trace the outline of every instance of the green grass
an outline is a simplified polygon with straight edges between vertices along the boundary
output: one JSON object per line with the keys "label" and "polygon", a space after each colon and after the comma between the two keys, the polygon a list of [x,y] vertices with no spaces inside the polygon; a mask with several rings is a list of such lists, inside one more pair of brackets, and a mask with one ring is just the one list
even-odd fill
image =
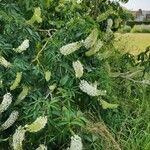
{"label": "green grass", "polygon": [[150,34],[148,33],[127,33],[123,34],[119,33],[116,33],[115,36],[115,47],[119,49],[123,49],[125,52],[129,52],[135,55],[136,55],[145,50],[146,47],[150,46]]}

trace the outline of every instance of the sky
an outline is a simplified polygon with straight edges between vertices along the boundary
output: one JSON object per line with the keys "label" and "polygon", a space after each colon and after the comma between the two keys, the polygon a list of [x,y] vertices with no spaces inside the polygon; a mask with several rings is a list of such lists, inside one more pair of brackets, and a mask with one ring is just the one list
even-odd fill
{"label": "sky", "polygon": [[150,0],[128,0],[130,1],[126,4],[124,4],[122,5],[129,9],[134,10],[142,9],[143,10],[150,10]]}

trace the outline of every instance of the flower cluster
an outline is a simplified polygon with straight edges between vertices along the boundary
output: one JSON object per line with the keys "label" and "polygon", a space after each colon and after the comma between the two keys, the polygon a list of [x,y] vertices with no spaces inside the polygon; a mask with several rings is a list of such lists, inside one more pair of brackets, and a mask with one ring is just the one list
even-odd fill
{"label": "flower cluster", "polygon": [[60,52],[64,55],[68,55],[78,50],[82,45],[80,42],[73,42],[75,43],[71,43],[64,46],[60,48]]}
{"label": "flower cluster", "polygon": [[[13,141],[12,145],[14,150],[23,150],[23,147],[22,147],[24,139],[25,139],[25,134],[27,131],[32,132],[36,132],[40,130],[45,127],[45,126],[47,122],[47,118],[46,116],[44,117],[40,117],[35,120],[31,125],[25,125],[24,127],[20,126],[16,129],[16,131],[13,136]],[[38,149],[37,147],[37,150],[47,150],[47,149],[44,145],[40,145]]]}
{"label": "flower cluster", "polygon": [[82,80],[81,79],[80,84],[79,86],[81,90],[91,96],[97,96],[102,95],[106,95],[106,91],[104,90],[105,91],[99,90],[97,88],[97,84],[93,84],[86,82],[88,81]]}
{"label": "flower cluster", "polygon": [[73,62],[73,67],[75,72],[76,78],[81,78],[83,75],[83,66],[79,60],[75,61],[77,62]]}
{"label": "flower cluster", "polygon": [[86,56],[91,56],[98,52],[102,47],[103,46],[103,42],[100,40],[98,40],[95,44],[90,50],[85,53]]}
{"label": "flower cluster", "polygon": [[7,61],[4,57],[0,56],[0,64],[6,68],[10,67],[11,65],[11,63]]}
{"label": "flower cluster", "polygon": [[113,20],[112,19],[108,19],[107,22],[107,28],[111,28],[113,25]]}
{"label": "flower cluster", "polygon": [[28,125],[25,126],[26,130],[30,132],[37,132],[43,128],[44,128],[47,122],[47,117],[46,116],[44,117],[40,117],[35,120],[32,124]]}
{"label": "flower cluster", "polygon": [[30,20],[27,21],[28,24],[32,24],[36,22],[39,23],[43,22],[42,21],[41,12],[41,8],[40,7],[36,7],[34,10],[34,13]]}
{"label": "flower cluster", "polygon": [[10,90],[13,90],[17,88],[22,78],[22,72],[17,72],[16,77],[12,85],[11,84]]}
{"label": "flower cluster", "polygon": [[1,104],[0,105],[0,114],[3,113],[6,109],[7,111],[8,106],[9,107],[12,102],[12,97],[10,93],[8,93],[3,96],[3,100]]}
{"label": "flower cluster", "polygon": [[10,115],[8,119],[1,125],[2,130],[5,130],[12,126],[16,121],[19,115],[19,112],[17,111],[13,111]]}
{"label": "flower cluster", "polygon": [[27,50],[28,47],[29,49],[29,40],[27,39],[23,41],[21,45],[17,48],[12,49],[17,53],[22,53],[22,52]]}
{"label": "flower cluster", "polygon": [[21,126],[19,126],[16,130],[13,136],[13,138],[12,145],[14,150],[23,150],[23,149],[22,145],[25,138],[25,134],[26,130]]}
{"label": "flower cluster", "polygon": [[45,146],[46,145],[40,144],[38,148],[35,150],[47,150],[47,147]]}
{"label": "flower cluster", "polygon": [[20,94],[19,94],[15,103],[15,105],[19,104],[23,99],[26,99],[24,98],[28,95],[29,91],[29,87],[25,86],[23,86],[23,89]]}
{"label": "flower cluster", "polygon": [[0,89],[3,85],[3,80],[0,80]]}
{"label": "flower cluster", "polygon": [[81,90],[91,96],[98,96],[97,87],[92,85],[93,84],[90,84],[86,81],[85,80],[81,80],[80,83],[80,85],[79,86]]}
{"label": "flower cluster", "polygon": [[39,23],[43,22],[42,21],[41,13],[41,9],[42,8],[38,7],[34,9],[34,15],[33,16],[36,22],[37,21]]}
{"label": "flower cluster", "polygon": [[82,142],[81,137],[77,136],[79,135],[75,135],[71,137],[71,142],[69,150],[82,150],[83,149],[83,145]]}
{"label": "flower cluster", "polygon": [[92,47],[92,45],[93,47],[96,42],[98,37],[98,31],[95,27],[95,29],[93,29],[90,35],[85,39],[84,44],[85,48],[88,49]]}
{"label": "flower cluster", "polygon": [[50,72],[49,70],[45,72],[45,80],[48,82],[51,78],[51,70]]}
{"label": "flower cluster", "polygon": [[107,27],[106,32],[108,33],[112,33],[112,30],[111,29],[113,25],[113,20],[112,19],[108,19],[107,22]]}
{"label": "flower cluster", "polygon": [[83,0],[77,0],[78,5],[79,4],[82,3]]}

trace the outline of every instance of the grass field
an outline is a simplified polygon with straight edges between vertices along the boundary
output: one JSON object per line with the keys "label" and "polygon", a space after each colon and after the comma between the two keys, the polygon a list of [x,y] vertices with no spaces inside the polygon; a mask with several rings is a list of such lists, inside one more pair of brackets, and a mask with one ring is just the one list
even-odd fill
{"label": "grass field", "polygon": [[150,46],[150,34],[148,33],[125,33],[127,34],[116,33],[115,36],[115,47],[125,51],[125,52],[129,52],[135,55],[136,55],[145,50],[146,47]]}

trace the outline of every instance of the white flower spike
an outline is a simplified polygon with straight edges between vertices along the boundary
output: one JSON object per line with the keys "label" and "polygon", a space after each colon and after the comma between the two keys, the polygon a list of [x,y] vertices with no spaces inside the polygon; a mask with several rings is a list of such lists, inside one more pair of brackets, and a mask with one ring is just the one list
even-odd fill
{"label": "white flower spike", "polygon": [[75,43],[71,43],[64,46],[60,48],[60,50],[61,54],[65,55],[65,56],[70,54],[78,50],[82,45],[80,42],[73,42]]}
{"label": "white flower spike", "polygon": [[19,85],[21,81],[22,77],[22,72],[17,72],[15,80],[14,79],[12,86],[11,84],[10,90],[15,90]]}
{"label": "white flower spike", "polygon": [[81,78],[83,75],[83,66],[79,60],[75,61],[77,62],[73,62],[73,67],[75,72],[76,78]]}
{"label": "white flower spike", "polygon": [[44,145],[43,144],[39,145],[39,147],[35,150],[47,150],[47,147]]}
{"label": "white flower spike", "polygon": [[8,93],[3,96],[3,100],[1,104],[0,105],[0,114],[3,113],[6,109],[7,111],[8,106],[9,107],[12,102],[12,97],[10,93]]}
{"label": "white flower spike", "polygon": [[103,44],[103,42],[99,39],[91,49],[84,54],[87,56],[91,56],[95,54],[102,48]]}
{"label": "white flower spike", "polygon": [[29,40],[27,39],[23,41],[21,45],[17,48],[15,49],[16,48],[12,49],[17,53],[22,53],[22,52],[27,50],[29,47]]}
{"label": "white flower spike", "polygon": [[89,36],[86,38],[84,42],[83,42],[86,49],[88,49],[92,47],[93,47],[97,40],[98,36],[98,29],[96,28],[94,29],[93,29]]}
{"label": "white flower spike", "polygon": [[11,63],[7,61],[4,57],[0,56],[0,65],[5,66],[3,67],[7,68],[11,67]]}
{"label": "white flower spike", "polygon": [[18,111],[13,111],[10,115],[8,119],[1,125],[2,130],[5,130],[12,126],[16,121],[18,119],[19,113]]}
{"label": "white flower spike", "polygon": [[81,137],[77,136],[79,135],[75,135],[71,137],[71,142],[69,150],[82,150],[83,149],[83,145],[82,142]]}
{"label": "white flower spike", "polygon": [[77,4],[83,3],[82,2],[83,0],[77,0]]}
{"label": "white flower spike", "polygon": [[106,95],[106,91],[104,90],[105,91],[99,90],[97,88],[97,84],[93,84],[89,83],[86,81],[85,80],[81,80],[80,83],[79,88],[80,86],[80,88],[83,92],[89,94],[87,95],[93,96]]}
{"label": "white flower spike", "polygon": [[19,126],[16,130],[13,136],[13,143],[12,141],[13,150],[23,150],[23,147],[22,147],[24,139],[25,139],[25,134],[26,130],[21,126]]}
{"label": "white flower spike", "polygon": [[113,20],[112,19],[108,19],[107,22],[107,28],[111,28],[113,25]]}
{"label": "white flower spike", "polygon": [[42,129],[44,128],[47,123],[47,116],[43,117],[40,117],[35,120],[32,124],[28,125],[25,126],[26,130],[30,132],[37,132]]}

